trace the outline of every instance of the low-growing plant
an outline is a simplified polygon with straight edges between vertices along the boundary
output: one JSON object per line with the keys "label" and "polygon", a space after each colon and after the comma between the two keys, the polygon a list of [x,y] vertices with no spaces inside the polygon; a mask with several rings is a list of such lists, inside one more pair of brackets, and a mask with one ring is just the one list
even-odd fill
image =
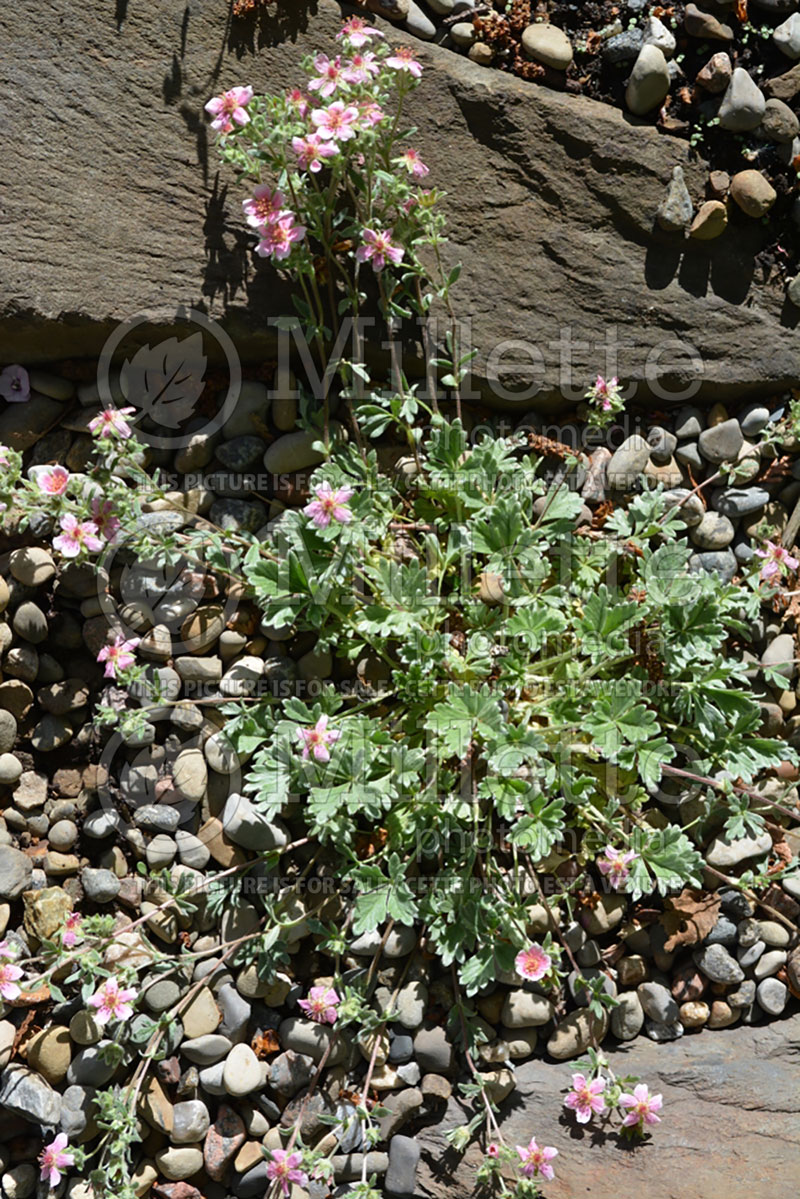
{"label": "low-growing plant", "polygon": [[[450,294],[459,272],[443,268],[440,196],[418,186],[426,170],[404,124],[404,103],[421,70],[411,54],[389,49],[367,22],[353,17],[343,28],[340,55],[308,59],[306,90],[258,98],[249,87],[233,88],[209,104],[224,157],[251,186],[245,208],[262,254],[299,283],[298,317],[325,370],[316,447],[323,461],[311,476],[306,506],[285,509],[261,535],[221,530],[204,518],[163,530],[141,528],[143,502],[166,497],[147,472],[126,411],[108,410],[91,423],[96,452],[80,475],[57,466],[23,469],[20,455],[0,449],[0,499],[14,528],[50,518],[53,549],[66,561],[92,558],[124,536],[131,552],[166,564],[185,558],[211,569],[258,607],[265,626],[311,637],[317,649],[335,654],[342,683],[325,682],[315,698],[275,694],[213,699],[225,721],[220,736],[247,767],[244,788],[266,820],[283,816],[296,840],[202,883],[209,913],[234,901],[225,884],[255,866],[296,869],[296,884],[260,898],[260,928],[214,949],[223,962],[252,963],[267,981],[288,961],[289,931],[303,921],[333,965],[331,987],[314,988],[300,1003],[308,1018],[375,1039],[393,1015],[372,1001],[378,950],[368,971],[344,979],[342,961],[350,937],[406,924],[424,930],[426,947],[452,978],[451,1034],[465,1052],[474,1117],[451,1138],[458,1150],[483,1128],[492,1139],[478,1177],[507,1195],[530,1196],[552,1175],[554,1150],[537,1145],[505,1147],[480,1060],[481,1028],[471,1001],[500,977],[529,981],[556,999],[573,962],[554,908],[573,920],[601,900],[602,890],[658,898],[703,884],[702,842],[708,829],[740,835],[765,828],[755,784],[764,770],[797,756],[781,741],[764,736],[743,653],[750,624],[796,562],[769,542],[740,585],[690,572],[681,506],[660,487],[638,493],[598,529],[578,523],[580,460],[569,455],[557,470],[531,450],[524,435],[469,437],[457,396],[471,356],[460,348]],[[97,1195],[129,1196],[137,1107],[149,1067],[160,1057],[192,991],[158,1020],[135,1018],[138,972],[194,964],[200,953],[155,946],[145,932],[159,914],[189,912],[196,889],[141,866],[158,908],[124,928],[76,913],[23,969],[15,950],[0,946],[0,994],[46,983],[58,1001],[79,994],[98,1020],[118,1030],[113,1052],[134,1064],[130,1084],[98,1097],[101,1145],[89,1176]],[[333,348],[345,317],[357,329],[373,303],[385,322],[427,315],[436,302],[448,308],[447,337],[423,398],[395,363],[389,379],[373,378],[358,331],[351,351]],[[110,683],[97,723],[141,731],[153,711],[178,702],[161,694],[152,669],[136,662],[137,641],[116,635],[99,655]],[[568,1107],[579,1115],[617,1109],[635,1132],[656,1124],[660,1101],[634,1080],[615,1080],[594,1047],[587,1076],[575,1074]],[[272,1193],[328,1167],[299,1140],[299,1119],[284,1148],[268,1153]],[[617,382],[598,379],[588,393],[594,423],[608,422],[623,409]],[[339,893],[296,914],[297,887],[320,866]],[[374,1051],[356,1113],[371,1145],[382,1110],[367,1103]],[[592,1015],[602,1019],[615,1001],[577,970]],[[381,449],[399,443],[410,452],[393,470],[381,469]],[[351,439],[329,419],[338,402],[348,405]],[[533,936],[534,908],[549,913],[550,930]],[[375,1194],[364,1157],[364,1174],[353,1194]]]}

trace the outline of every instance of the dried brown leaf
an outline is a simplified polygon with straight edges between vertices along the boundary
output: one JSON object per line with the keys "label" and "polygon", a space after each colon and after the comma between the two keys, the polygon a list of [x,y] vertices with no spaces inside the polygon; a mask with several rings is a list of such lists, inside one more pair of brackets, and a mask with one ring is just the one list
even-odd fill
{"label": "dried brown leaf", "polygon": [[682,945],[693,945],[704,939],[716,923],[720,908],[720,900],[717,895],[706,893],[690,888],[685,888],[679,895],[666,899],[664,912],[661,918],[661,922],[668,936],[664,946],[666,952],[672,952]]}

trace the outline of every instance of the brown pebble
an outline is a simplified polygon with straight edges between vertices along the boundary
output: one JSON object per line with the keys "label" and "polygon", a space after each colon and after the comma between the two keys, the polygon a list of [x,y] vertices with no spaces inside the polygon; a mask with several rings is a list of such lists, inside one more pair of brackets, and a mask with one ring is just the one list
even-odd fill
{"label": "brown pebble", "polygon": [[713,199],[722,200],[727,195],[730,185],[730,177],[727,172],[720,170],[710,171],[708,182],[708,190],[709,198]]}

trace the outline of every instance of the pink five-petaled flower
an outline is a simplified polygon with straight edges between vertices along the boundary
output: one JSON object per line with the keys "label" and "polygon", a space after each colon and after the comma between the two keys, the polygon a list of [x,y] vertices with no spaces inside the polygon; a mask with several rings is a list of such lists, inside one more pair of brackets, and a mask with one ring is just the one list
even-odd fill
{"label": "pink five-petaled flower", "polygon": [[295,224],[295,217],[293,213],[287,212],[278,219],[259,230],[261,238],[256,247],[256,253],[263,257],[272,256],[277,262],[286,259],[290,254],[294,245],[305,238],[306,230],[305,226]]}
{"label": "pink five-petaled flower", "polygon": [[347,141],[356,136],[356,130],[352,127],[359,118],[359,109],[352,105],[346,105],[341,101],[336,101],[324,109],[317,109],[312,112],[311,117],[312,121],[322,138],[339,141]]}
{"label": "pink five-petaled flower", "polygon": [[65,558],[74,558],[79,556],[83,549],[96,553],[102,549],[103,543],[97,536],[98,529],[93,521],[79,521],[73,514],[68,514],[61,517],[60,521],[61,533],[53,539],[53,545]]}
{"label": "pink five-petaled flower", "polygon": [[98,1024],[104,1025],[113,1019],[126,1020],[134,1012],[130,1002],[136,998],[137,992],[133,989],[127,988],[121,988],[117,980],[112,977],[107,979],[96,993],[87,1001],[95,1010],[95,1018]]}
{"label": "pink five-petaled flower", "polygon": [[[23,976],[23,970],[11,961],[3,960],[0,964],[0,995],[4,1000],[11,1001],[19,997],[21,991],[17,983]],[[1,943],[7,946],[7,942]]]}
{"label": "pink five-petaled flower", "polygon": [[46,466],[36,469],[35,480],[40,490],[47,495],[60,496],[65,492],[69,482],[69,473],[63,466],[55,465],[53,466]]}
{"label": "pink five-petaled flower", "polygon": [[353,512],[346,506],[354,493],[352,488],[342,487],[334,489],[326,482],[315,488],[316,500],[310,502],[303,511],[307,516],[311,517],[315,526],[319,528],[325,528],[329,526],[332,520],[342,524],[348,524],[353,518]]}
{"label": "pink five-petaled flower", "polygon": [[783,573],[784,569],[792,571],[796,571],[800,565],[797,559],[790,555],[787,549],[766,539],[764,549],[755,549],[755,555],[765,560],[759,575],[762,580],[768,581]]}
{"label": "pink five-petaled flower", "polygon": [[551,1180],[555,1177],[553,1167],[548,1163],[558,1155],[558,1149],[551,1147],[538,1147],[536,1140],[533,1137],[527,1147],[515,1146],[520,1157],[522,1173],[528,1178],[532,1178],[539,1174],[546,1180]]}
{"label": "pink five-petaled flower", "polygon": [[601,1114],[607,1109],[603,1093],[606,1086],[606,1079],[598,1078],[588,1081],[583,1074],[575,1073],[572,1077],[572,1089],[568,1094],[564,1102],[564,1106],[575,1111],[578,1123],[584,1124],[589,1122],[593,1114]]}
{"label": "pink five-petaled flower", "polygon": [[254,228],[258,228],[276,220],[283,214],[285,195],[278,189],[273,190],[267,183],[254,188],[253,196],[243,201],[243,209],[248,225]]}
{"label": "pink five-petaled flower", "polygon": [[341,60],[339,56],[331,61],[325,54],[319,53],[314,60],[314,66],[318,73],[318,78],[312,79],[308,85],[309,92],[319,91],[320,96],[327,98],[335,92],[342,74]]}
{"label": "pink five-petaled flower", "polygon": [[140,643],[138,638],[127,640],[119,634],[113,643],[102,647],[97,656],[97,661],[105,664],[104,677],[116,679],[118,670],[124,670],[135,663],[135,650]]}
{"label": "pink five-petaled flower", "polygon": [[30,383],[28,373],[21,365],[12,365],[3,369],[0,373],[0,395],[9,403],[24,403],[30,399]]}
{"label": "pink five-petaled flower", "polygon": [[276,1148],[270,1150],[271,1159],[267,1167],[267,1177],[272,1181],[278,1181],[285,1196],[290,1192],[290,1183],[296,1183],[300,1186],[305,1186],[308,1181],[307,1174],[299,1168],[303,1162],[301,1153]]}
{"label": "pink five-petaled flower", "polygon": [[64,1133],[59,1133],[49,1145],[45,1146],[38,1159],[41,1169],[40,1180],[46,1182],[51,1189],[56,1187],[59,1183],[63,1172],[75,1165],[75,1159],[72,1153],[66,1152],[68,1145],[68,1136]]}
{"label": "pink five-petaled flower", "polygon": [[359,262],[371,261],[374,270],[377,274],[382,271],[388,261],[395,265],[399,264],[404,256],[404,250],[392,243],[393,230],[373,230],[364,228],[362,236],[365,243],[356,251],[356,257]]}
{"label": "pink five-petaled flower", "polygon": [[125,418],[132,415],[137,411],[134,407],[126,407],[121,409],[109,408],[104,410],[89,422],[88,428],[95,436],[106,437],[116,434],[125,439],[131,436],[131,427]]}
{"label": "pink five-petaled flower", "polygon": [[305,760],[311,753],[317,762],[326,763],[330,761],[329,746],[333,745],[341,737],[341,731],[327,729],[328,715],[321,715],[315,726],[309,729],[302,728],[297,730],[299,739],[304,742],[302,755]]}
{"label": "pink five-petaled flower", "polygon": [[410,174],[417,178],[423,178],[429,174],[429,169],[420,158],[419,152],[416,149],[410,148],[400,156],[393,160],[396,164],[404,166]]}
{"label": "pink five-petaled flower", "polygon": [[351,84],[361,84],[369,82],[370,78],[378,74],[380,70],[380,65],[374,53],[368,51],[364,53],[355,53],[342,71],[342,79]]}
{"label": "pink five-petaled flower", "polygon": [[121,526],[121,522],[115,514],[112,502],[96,496],[92,501],[92,520],[101,536],[107,541],[112,541]]}
{"label": "pink five-petaled flower", "polygon": [[234,124],[244,126],[249,122],[250,118],[246,108],[253,97],[253,88],[249,86],[237,86],[209,100],[205,106],[205,111],[214,118],[211,124],[214,129],[224,134],[230,133],[234,128]]}
{"label": "pink five-petaled flower", "polygon": [[415,59],[412,47],[401,46],[392,52],[392,56],[385,58],[385,64],[395,70],[409,72],[414,78],[420,78],[423,69],[420,63]]}
{"label": "pink five-petaled flower", "polygon": [[334,1025],[338,1014],[337,1007],[340,1002],[340,998],[334,989],[320,986],[310,988],[307,999],[298,1001],[298,1005],[312,1021]]}
{"label": "pink five-petaled flower", "polygon": [[494,1158],[499,1158],[499,1146],[495,1142],[490,1143],[487,1149],[487,1156]]}
{"label": "pink five-petaled flower", "polygon": [[641,1083],[635,1087],[632,1095],[624,1092],[620,1095],[619,1102],[620,1106],[628,1110],[623,1122],[623,1126],[638,1127],[642,1132],[644,1124],[652,1125],[660,1122],[661,1118],[656,1114],[663,1107],[663,1100],[661,1094],[650,1096],[647,1084]]}
{"label": "pink five-petaled flower", "polygon": [[80,927],[82,922],[82,918],[79,912],[74,911],[69,913],[65,921],[64,928],[62,934],[62,943],[65,948],[73,948],[78,938]]}
{"label": "pink five-petaled flower", "polygon": [[518,973],[523,977],[531,981],[538,981],[548,972],[552,963],[550,957],[539,943],[532,943],[528,948],[519,952],[515,959],[515,965]]}
{"label": "pink five-petaled flower", "polygon": [[335,156],[338,152],[338,148],[333,142],[323,140],[319,133],[311,133],[303,137],[295,136],[292,140],[292,148],[298,159],[298,164],[302,170],[309,170],[313,173],[318,173],[322,168],[323,164],[322,160]]}
{"label": "pink five-petaled flower", "polygon": [[10,452],[10,447],[4,445],[0,445],[0,466],[5,467],[10,467],[10,460],[8,456]]}
{"label": "pink five-petaled flower", "polygon": [[359,48],[371,41],[373,37],[383,38],[384,34],[376,28],[368,25],[362,18],[354,16],[344,23],[335,39],[340,40],[347,39],[354,48]]}
{"label": "pink five-petaled flower", "polygon": [[604,851],[604,856],[597,858],[597,865],[602,874],[608,877],[613,888],[617,890],[622,886],[629,876],[630,872],[628,868],[631,863],[639,857],[633,850],[624,853],[607,844]]}

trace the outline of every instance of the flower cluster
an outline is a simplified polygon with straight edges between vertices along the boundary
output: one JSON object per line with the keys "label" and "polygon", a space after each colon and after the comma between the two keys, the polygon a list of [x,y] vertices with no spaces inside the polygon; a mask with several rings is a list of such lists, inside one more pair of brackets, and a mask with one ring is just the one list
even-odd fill
{"label": "flower cluster", "polygon": [[579,1072],[572,1075],[572,1085],[564,1101],[564,1106],[575,1113],[577,1123],[588,1124],[595,1115],[604,1116],[614,1107],[625,1113],[622,1122],[623,1127],[632,1129],[643,1136],[646,1127],[659,1123],[661,1118],[657,1114],[663,1106],[662,1094],[651,1095],[646,1083],[637,1083],[630,1094],[618,1084],[611,1084],[598,1073],[595,1078],[589,1078],[584,1074]]}
{"label": "flower cluster", "polygon": [[[405,260],[407,239],[397,234],[397,222],[408,218],[418,201],[408,187],[429,175],[418,149],[406,145],[400,154],[391,155],[393,144],[404,136],[387,110],[393,89],[401,97],[422,75],[422,67],[408,47],[390,50],[379,30],[357,16],[344,23],[338,36],[341,47],[336,54],[317,53],[303,62],[309,77],[305,89],[295,88],[277,99],[254,97],[252,87],[236,87],[211,99],[205,106],[220,137],[220,148],[245,175],[259,177],[265,164],[273,171],[277,184],[259,183],[243,203],[245,218],[258,237],[255,253],[311,277],[317,244],[328,257],[343,251],[333,249],[334,243],[347,248],[356,264],[368,263],[376,274]],[[338,190],[356,202],[346,237],[334,237],[332,221]],[[401,187],[392,181],[386,169],[394,166],[405,179]],[[319,179],[326,167],[331,175]],[[243,149],[251,141],[254,150]]]}
{"label": "flower cluster", "polygon": [[598,375],[592,385],[587,391],[584,398],[588,401],[591,411],[591,419],[596,426],[603,428],[612,423],[615,417],[624,410],[625,402],[622,396],[618,378],[616,376],[607,380],[602,376]]}

